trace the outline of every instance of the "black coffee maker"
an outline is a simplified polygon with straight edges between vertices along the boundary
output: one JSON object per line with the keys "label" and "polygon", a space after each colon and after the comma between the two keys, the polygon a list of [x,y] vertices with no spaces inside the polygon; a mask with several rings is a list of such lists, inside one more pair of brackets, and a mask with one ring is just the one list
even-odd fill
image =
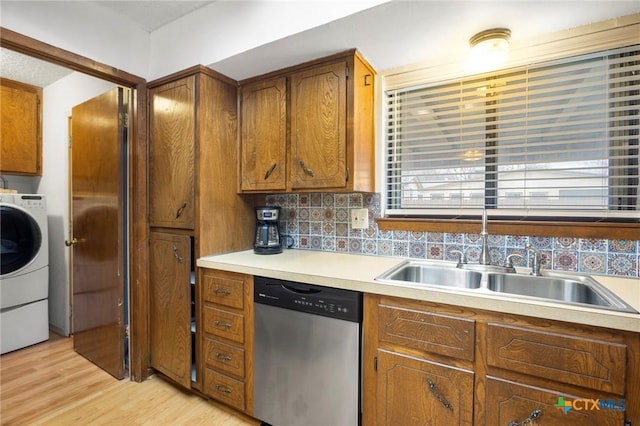
{"label": "black coffee maker", "polygon": [[256,227],[256,231],[254,243],[254,252],[258,254],[276,254],[282,252],[282,248],[281,237],[279,229],[278,221],[280,213],[280,207],[261,206],[255,208],[257,220]]}

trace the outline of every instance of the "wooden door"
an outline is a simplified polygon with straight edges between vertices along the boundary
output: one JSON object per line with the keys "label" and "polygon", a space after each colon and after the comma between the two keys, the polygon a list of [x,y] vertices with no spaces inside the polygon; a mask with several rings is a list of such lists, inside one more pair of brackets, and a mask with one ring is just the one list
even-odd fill
{"label": "wooden door", "polygon": [[241,128],[241,190],[245,191],[264,190],[284,190],[286,186],[286,78],[281,78],[256,82],[242,87]]}
{"label": "wooden door", "polygon": [[183,79],[154,88],[150,90],[149,191],[150,223],[151,227],[166,227],[188,229],[194,229],[195,213],[194,179],[195,171],[195,77],[188,77]]}
{"label": "wooden door", "polygon": [[378,425],[436,426],[447,425],[471,425],[473,421],[473,404],[474,374],[469,371],[432,362],[379,350],[378,355],[378,381],[377,385]]}
{"label": "wooden door", "polygon": [[120,379],[125,376],[125,314],[124,307],[126,274],[124,270],[125,238],[125,151],[126,130],[124,126],[129,89],[115,88],[110,91],[74,107],[71,120],[72,196],[73,261],[72,272],[72,332],[76,351],[115,377]]}
{"label": "wooden door", "polygon": [[296,73],[291,76],[291,183],[292,189],[340,188],[345,186],[347,181],[346,158],[346,62],[339,62]]}
{"label": "wooden door", "polygon": [[149,290],[151,335],[150,340],[151,366],[185,387],[190,387],[192,358],[191,339],[191,287],[190,282],[191,260],[191,240],[189,236],[157,232],[150,232]]}

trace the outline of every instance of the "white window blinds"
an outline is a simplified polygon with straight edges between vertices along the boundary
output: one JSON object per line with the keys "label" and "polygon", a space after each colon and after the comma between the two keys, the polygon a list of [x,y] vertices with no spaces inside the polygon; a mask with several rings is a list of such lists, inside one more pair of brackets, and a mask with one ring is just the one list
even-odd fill
{"label": "white window blinds", "polygon": [[386,111],[386,183],[387,215],[464,214],[471,209],[491,208],[506,215],[518,215],[618,217],[638,217],[640,102],[640,45],[507,70],[446,83],[409,87],[385,91]]}

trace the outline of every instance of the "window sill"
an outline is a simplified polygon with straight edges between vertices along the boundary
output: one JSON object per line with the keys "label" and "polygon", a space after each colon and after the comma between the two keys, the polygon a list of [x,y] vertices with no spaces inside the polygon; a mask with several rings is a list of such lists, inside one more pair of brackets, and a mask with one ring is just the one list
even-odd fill
{"label": "window sill", "polygon": [[[640,223],[584,222],[540,221],[490,220],[487,225],[487,230],[490,234],[509,235],[518,235],[552,237],[593,238],[617,240],[640,240]],[[378,218],[376,221],[380,230],[396,230],[430,232],[470,233],[479,234],[481,230],[481,221],[469,219],[437,219],[415,218]]]}

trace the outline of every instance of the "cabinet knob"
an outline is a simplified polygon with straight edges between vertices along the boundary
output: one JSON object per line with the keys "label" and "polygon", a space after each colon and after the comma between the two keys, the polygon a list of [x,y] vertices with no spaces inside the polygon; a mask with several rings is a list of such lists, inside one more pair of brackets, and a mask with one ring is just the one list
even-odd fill
{"label": "cabinet knob", "polygon": [[227,328],[227,329],[231,328],[232,325],[230,323],[221,321],[220,320],[216,320],[214,323],[217,327],[222,328]]}
{"label": "cabinet knob", "polygon": [[183,261],[183,257],[179,255],[177,247],[174,244],[173,248],[173,252],[174,256],[178,261],[180,263],[184,262]]}
{"label": "cabinet knob", "polygon": [[300,166],[304,172],[306,174],[311,177],[314,177],[314,173],[313,172],[310,168],[306,167],[305,163],[301,160],[300,159],[299,164]]}
{"label": "cabinet knob", "polygon": [[264,180],[267,180],[275,169],[277,165],[276,163],[273,163],[272,166],[269,167],[265,173],[264,178]]}
{"label": "cabinet knob", "polygon": [[176,219],[178,219],[182,214],[187,205],[187,203],[186,202],[181,205],[181,206],[177,211],[176,215]]}
{"label": "cabinet knob", "polygon": [[430,389],[432,393],[441,404],[452,412],[454,411],[454,408],[452,404],[441,395],[435,383],[429,379],[427,379],[428,384]]}
{"label": "cabinet knob", "polygon": [[216,384],[215,387],[218,392],[230,394],[232,391],[231,389],[220,384]]}
{"label": "cabinet knob", "polygon": [[537,419],[542,416],[542,411],[541,409],[537,409],[532,411],[528,417],[520,422],[516,421],[517,420],[512,421],[507,425],[509,426],[522,426],[530,424]]}
{"label": "cabinet knob", "polygon": [[232,357],[229,355],[225,355],[221,353],[217,352],[215,355],[217,359],[223,361],[227,361],[227,362],[232,360]]}

